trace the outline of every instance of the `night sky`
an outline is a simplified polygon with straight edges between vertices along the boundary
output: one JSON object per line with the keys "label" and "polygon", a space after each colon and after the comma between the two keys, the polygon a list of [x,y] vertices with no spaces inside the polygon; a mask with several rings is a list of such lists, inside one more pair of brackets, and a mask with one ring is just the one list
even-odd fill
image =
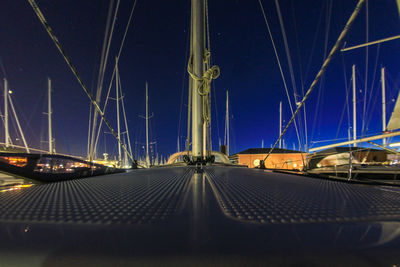
{"label": "night sky", "polygon": [[[279,101],[283,101],[283,115],[285,122],[289,121],[291,114],[272,46],[258,1],[252,0],[209,0],[209,15],[212,61],[220,67],[221,75],[212,85],[212,135],[213,149],[218,150],[218,140],[224,137],[225,98],[226,90],[230,91],[231,135],[231,154],[252,147],[271,146],[278,137],[279,117]],[[145,114],[145,81],[149,83],[150,112],[155,115],[151,120],[151,141],[156,142],[153,149],[164,157],[176,152],[178,135],[183,148],[187,129],[187,96],[188,76],[186,72],[190,7],[189,0],[164,1],[156,0],[138,0],[133,19],[119,63],[122,86],[125,98],[130,133],[135,157],[142,156],[145,139],[145,121],[138,116]],[[2,0],[0,11],[0,55],[1,63],[0,78],[6,77],[13,92],[12,98],[28,142],[31,147],[47,149],[47,119],[45,114],[47,107],[47,76],[53,80],[53,121],[57,152],[86,156],[89,109],[89,100],[26,0]],[[350,91],[351,65],[357,64],[358,135],[381,134],[380,66],[386,67],[387,79],[387,121],[400,87],[400,39],[369,47],[367,60],[365,48],[337,54],[322,80],[306,103],[308,142],[310,147],[325,144],[314,141],[347,138],[349,126],[346,104],[346,83]],[[323,62],[325,50],[331,49],[358,1],[352,0],[282,0],[279,1],[289,45],[297,91],[301,95],[302,87],[307,90]],[[96,85],[109,1],[37,0],[38,5],[87,86],[93,91]],[[346,39],[347,47],[367,42],[366,17],[368,17],[368,40],[372,41],[400,34],[400,21],[395,0],[369,0],[367,14],[365,5]],[[263,0],[263,4],[279,54],[293,103],[293,89],[275,2]],[[105,83],[107,87],[133,2],[122,0],[120,6],[108,62]],[[101,135],[98,151],[116,155],[116,143],[110,133]],[[299,148],[293,125],[284,138],[288,149]],[[106,116],[116,128],[115,102],[111,101],[106,112]],[[365,82],[367,86],[364,129],[362,133],[364,102]],[[304,117],[302,116],[301,129],[302,143],[305,143]],[[12,124],[11,134],[14,141],[18,137]],[[3,143],[5,132],[1,130],[0,137]]]}

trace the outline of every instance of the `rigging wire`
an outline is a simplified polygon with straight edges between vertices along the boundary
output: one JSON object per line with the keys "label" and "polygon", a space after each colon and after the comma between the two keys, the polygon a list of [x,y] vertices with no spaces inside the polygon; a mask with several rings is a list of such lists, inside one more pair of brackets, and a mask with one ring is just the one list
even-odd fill
{"label": "rigging wire", "polygon": [[[285,29],[279,4],[279,0],[275,0],[276,10],[277,8],[278,17],[281,29],[283,39],[284,43],[285,51],[288,63],[290,75],[291,82],[294,96],[295,104],[297,104],[298,100],[298,96],[296,83],[294,75],[293,66],[291,58],[291,55],[288,43]],[[299,131],[299,137],[298,137],[299,145],[300,151],[302,146],[301,140],[305,138],[303,138],[302,127],[302,121],[300,118],[298,121],[300,130]],[[292,113],[293,115],[293,110]]]}
{"label": "rigging wire", "polygon": [[21,120],[22,124],[25,128],[25,130],[31,130],[29,131],[31,139],[39,140],[39,138],[34,130],[31,125],[32,119],[33,119],[33,115],[31,114],[37,114],[38,107],[39,105],[39,101],[40,101],[44,98],[45,94],[45,91],[42,91],[42,98],[38,98],[34,106],[31,110],[29,120],[27,118],[24,113],[24,112],[21,111],[24,110],[20,107],[18,102],[15,102],[14,105],[18,115],[19,113],[21,117]]}
{"label": "rigging wire", "polygon": [[[368,118],[367,117],[366,128],[366,132],[368,129],[369,125],[372,118],[373,114],[376,114],[376,112],[372,112],[372,109],[371,112]],[[379,92],[377,91],[375,95],[377,97],[374,97],[374,100],[372,106],[376,106],[376,104],[378,100]],[[382,131],[381,132],[382,134]]]}
{"label": "rigging wire", "polygon": [[328,56],[324,62],[320,70],[317,74],[315,78],[310,87],[303,98],[289,122],[273,146],[270,150],[268,154],[264,159],[263,162],[267,159],[289,127],[294,120],[299,111],[303,106],[304,103],[307,99],[324,73],[331,60],[338,50],[351,26],[358,14],[361,8],[365,1],[366,0],[359,0],[357,5],[338,38],[335,44],[331,50]]}
{"label": "rigging wire", "polygon": [[[206,70],[207,70],[212,67],[211,50],[210,33],[209,22],[208,1],[209,0],[205,0],[204,2],[205,8],[205,21],[206,25],[205,29],[205,33],[207,40],[207,45],[205,42],[206,60]],[[211,154],[212,149],[211,138],[211,125],[212,127],[211,120],[212,115],[211,110],[211,84],[209,84],[210,89],[208,94],[202,98],[206,101],[205,106],[207,108],[208,112],[209,119],[206,120],[207,133],[206,140],[207,146],[207,151],[210,156]],[[203,109],[204,111],[204,106]]]}
{"label": "rigging wire", "polygon": [[[346,82],[347,80],[347,76],[345,64],[344,56],[345,55],[341,54],[343,70],[344,79],[345,83],[346,95],[349,95],[350,93],[349,87]],[[350,102],[349,104],[350,99],[348,97],[347,100],[347,120],[348,126],[347,124],[347,129],[350,129],[350,124],[351,126],[350,119]],[[351,78],[350,81],[348,82],[351,82]]]}
{"label": "rigging wire", "polygon": [[92,95],[88,90],[85,84],[77,72],[76,68],[72,63],[70,59],[67,55],[51,28],[48,24],[44,16],[37,5],[35,0],[26,0],[29,2],[39,19],[58,49],[61,54],[71,70],[84,91],[87,95],[105,123],[114,136],[121,145],[133,162],[136,162],[132,155],[128,152],[126,147],[121,141],[118,137],[116,133],[100,108],[99,105]]}
{"label": "rigging wire", "polygon": [[[107,17],[103,43],[101,55],[97,80],[96,99],[96,101],[100,103],[100,95],[101,91],[99,92],[99,86],[101,78],[101,71],[104,64],[104,61],[106,46],[109,29],[111,21],[112,11],[114,0],[111,0],[109,4],[108,13]],[[97,125],[97,111],[93,109],[93,120],[91,124],[91,127],[89,131],[90,136],[88,158],[92,158],[94,149],[93,146],[93,140],[95,132],[95,129]]]}
{"label": "rigging wire", "polygon": [[[217,105],[217,98],[216,91],[217,91],[214,80],[213,79],[210,86],[211,88],[210,93],[208,97],[209,105],[209,110],[211,110],[212,101],[211,92],[212,94],[212,89],[214,89],[214,93],[213,94],[214,98],[215,114],[217,130],[217,136],[218,140],[220,139],[219,118],[218,110]],[[208,67],[214,66],[213,65],[211,54],[211,49],[210,32],[209,19],[208,4],[208,0],[205,0],[205,8],[206,14],[205,12],[206,18],[205,22],[206,20],[207,40],[207,50],[209,54],[210,54],[209,59]],[[210,150],[212,150],[212,146],[211,129],[212,125],[210,120],[209,138],[210,138],[209,142],[210,142],[209,148],[210,146]],[[211,117],[211,112],[210,115]]]}
{"label": "rigging wire", "polygon": [[[117,18],[117,16],[119,9],[120,0],[118,0],[115,9],[113,21],[107,43],[106,53],[104,57],[104,62],[102,57],[103,65],[100,65],[99,77],[98,84],[96,99],[96,100],[99,104],[101,100],[101,95],[103,87],[103,83],[108,60],[109,56],[109,52],[111,44],[112,37],[114,32],[115,23]],[[94,132],[97,125],[97,111],[95,110],[92,132],[91,149],[90,159],[93,159],[93,157],[96,153],[96,151],[93,143],[94,141]]]}
{"label": "rigging wire", "polygon": [[325,140],[312,141],[310,142],[314,144],[321,143],[330,142],[342,140],[348,140],[348,138],[346,137],[342,138],[338,138]]}
{"label": "rigging wire", "polygon": [[[325,29],[324,44],[324,48],[323,61],[324,59],[325,61],[328,50],[328,44],[330,28],[331,21],[332,9],[333,2],[334,1],[330,0],[327,5],[326,8],[326,18],[325,23],[326,27]],[[325,75],[323,75],[320,82],[318,90],[318,95],[316,109],[318,111],[320,108],[320,106],[323,106],[323,101],[324,97],[323,97],[325,85]],[[315,112],[314,116],[311,139],[313,139],[316,128],[318,129],[320,128],[322,112],[321,112]]]}
{"label": "rigging wire", "polygon": [[[1,57],[0,58],[0,67],[2,70],[4,79],[6,77],[7,77],[4,65],[3,64]],[[0,109],[0,116],[3,123],[4,124],[5,124],[3,115],[2,114]],[[3,90],[4,92],[3,83],[0,82],[0,86],[2,92]]]}
{"label": "rigging wire", "polygon": [[[366,112],[366,108],[368,84],[368,77],[369,57],[369,46],[366,46],[366,53],[365,58],[366,62],[365,67],[365,74],[364,93],[363,111],[362,124],[362,132],[361,136],[364,136],[366,131],[366,123],[365,119],[367,115]],[[368,43],[369,41],[369,2],[370,1],[366,0],[366,42],[364,43]]]}
{"label": "rigging wire", "polygon": [[12,113],[14,114],[14,118],[18,128],[18,131],[22,139],[24,146],[26,149],[27,153],[29,153],[29,149],[23,132],[16,112],[14,106],[13,102],[10,95],[8,95],[8,98]]}
{"label": "rigging wire", "polygon": [[[349,93],[348,89],[349,85],[348,86],[346,79],[345,82],[346,97],[341,114],[337,130],[335,138],[339,138],[338,137],[341,127],[341,125],[343,121],[345,110],[346,112],[346,108],[348,112],[348,107]],[[348,82],[351,83],[351,80]],[[348,115],[349,117],[349,112]],[[349,121],[348,122],[349,124]],[[349,127],[348,128],[349,130]]]}
{"label": "rigging wire", "polygon": [[[36,141],[40,141],[40,137],[38,136],[34,130],[31,125],[32,120],[34,116],[37,112],[39,104],[39,102],[42,102],[41,99],[44,98],[45,93],[46,92],[42,91],[42,94],[38,97],[36,102],[34,104],[28,117],[27,118],[23,112],[18,112],[20,113],[23,120],[23,125],[30,130],[30,131],[32,135]],[[0,57],[0,67],[3,73],[4,80],[7,76],[5,68],[1,59]],[[5,124],[4,117],[1,110],[0,111],[0,117],[3,124],[4,126]],[[19,106],[17,101],[15,104],[14,102],[17,111],[22,110]],[[3,83],[0,83],[1,93],[2,91],[3,93],[4,89]]]}
{"label": "rigging wire", "polygon": [[136,7],[137,1],[138,0],[135,0],[133,4],[129,18],[126,26],[125,29],[124,35],[122,40],[121,45],[119,49],[118,56],[118,60],[120,57],[121,53],[124,46],[128,30],[130,25],[133,18],[134,11]]}
{"label": "rigging wire", "polygon": [[[376,73],[378,68],[378,60],[380,52],[380,44],[378,44],[377,48],[377,52],[375,60],[374,68],[374,72],[370,88],[371,88],[367,106],[370,107],[371,107],[372,96],[373,94],[375,81],[376,77]],[[366,128],[368,129],[372,116],[374,112],[370,109],[369,110],[369,115],[367,112]],[[376,99],[374,99],[374,103],[376,103]],[[379,89],[379,86],[378,87]]]}
{"label": "rigging wire", "polygon": [[371,84],[370,85],[371,91],[368,99],[367,106],[370,106],[370,104],[372,100],[372,93],[374,86],[376,78],[377,75],[376,75],[378,68],[378,61],[380,54],[380,44],[378,44],[377,49],[375,61],[374,68],[374,72],[372,78]]}
{"label": "rigging wire", "polygon": [[[272,34],[266,15],[262,4],[261,0],[259,0],[259,2],[264,19],[264,20],[266,24],[269,35],[274,51],[275,56],[277,60],[278,65],[282,79],[284,86],[285,90],[288,100],[289,105],[292,115],[294,114],[293,111],[292,105],[286,81],[281,64],[277,51],[276,47]],[[294,120],[294,124],[298,140],[298,141],[301,146],[299,132],[297,126],[296,120]]]}
{"label": "rigging wire", "polygon": [[[137,0],[135,0],[131,10],[129,18],[126,26],[125,29],[122,41],[121,42],[120,49],[119,47],[117,58],[116,56],[116,61],[119,61],[120,56],[122,52],[126,38],[128,30],[132,20],[134,12],[136,6]],[[102,112],[105,112],[105,110],[112,85],[116,70],[117,65],[115,65],[113,70],[112,77],[109,84],[109,88],[106,100],[106,102],[104,105],[104,111]],[[100,124],[97,135],[94,148],[94,151],[96,151],[98,142],[99,134],[99,133],[101,130],[102,125],[102,121],[100,121]]]}
{"label": "rigging wire", "polygon": [[[190,54],[189,48],[190,50],[190,29],[187,33],[186,43],[185,60],[183,75],[182,80],[181,102],[180,109],[178,125],[178,132],[177,130],[178,138],[178,143],[177,145],[179,146],[180,139],[181,125],[182,117],[184,102],[184,93],[186,77],[187,77],[186,67],[188,64],[189,59],[190,55],[189,52]],[[179,150],[179,148],[176,149]]]}
{"label": "rigging wire", "polygon": [[311,67],[312,61],[315,50],[316,44],[317,44],[317,40],[320,29],[320,25],[322,25],[322,20],[323,14],[322,10],[324,9],[324,3],[323,1],[321,8],[321,12],[319,12],[319,18],[317,24],[316,30],[314,35],[310,53],[305,72],[304,79],[306,82],[308,79],[309,74]]}
{"label": "rigging wire", "polygon": [[[129,132],[127,120],[125,106],[124,98],[122,94],[122,89],[120,77],[119,80],[119,84],[121,99],[122,106],[124,119],[125,124],[125,128],[127,136],[127,140],[129,151],[132,155],[132,149],[131,145]],[[121,76],[117,76],[119,77]]]}
{"label": "rigging wire", "polygon": [[[302,98],[304,95],[304,82],[303,71],[302,56],[301,58],[299,39],[298,32],[296,16],[294,6],[294,1],[292,0],[291,2],[293,23],[295,30],[297,54],[299,66],[300,78]],[[308,151],[308,137],[307,120],[306,105],[304,105],[303,113],[304,119],[304,130],[305,144],[304,151]],[[301,149],[300,147],[299,150]]]}
{"label": "rigging wire", "polygon": [[[192,112],[191,108],[192,102],[191,103],[192,97],[193,83],[193,79],[189,78],[188,103],[188,117],[187,122],[188,120],[187,129],[187,136],[185,144],[185,149],[187,152],[187,156],[189,156],[189,153],[191,142],[190,143],[191,137],[191,118]],[[189,37],[190,35],[189,46],[189,51],[190,49],[189,55],[187,69],[189,69],[189,67],[193,68],[193,47],[192,43],[193,39],[193,26],[191,21],[189,27],[190,28],[190,32]],[[193,17],[193,8],[190,8],[190,17]]]}
{"label": "rigging wire", "polygon": [[[101,120],[98,128],[96,137],[94,146],[94,150],[97,151],[97,147],[100,134],[102,126],[103,121]],[[110,94],[112,86],[112,83],[110,83],[109,86],[107,94],[104,105],[103,109],[103,113],[105,113],[109,98],[110,98]],[[111,78],[111,82],[115,81],[114,80],[114,76],[115,78],[116,74],[114,71]],[[118,64],[117,60],[116,59],[116,64]]]}
{"label": "rigging wire", "polygon": [[214,103],[215,115],[216,121],[217,133],[217,137],[219,141],[220,139],[220,135],[219,120],[217,104],[216,90],[214,80],[212,83],[212,88],[214,88]]}
{"label": "rigging wire", "polygon": [[[29,115],[29,117],[26,117],[19,105],[17,101],[14,103],[16,111],[20,114],[22,121],[22,125],[24,125],[26,129],[24,130],[30,130],[31,136],[32,137],[39,142],[40,138],[36,133],[33,128],[32,129],[31,123],[35,114],[37,114],[39,103],[41,103],[43,98],[45,97],[45,91],[42,91],[41,94],[39,93],[37,100],[34,104]],[[0,109],[0,116],[4,125],[4,118]],[[2,83],[0,86],[2,93],[4,90],[4,88]],[[9,87],[9,90],[12,90],[12,95],[16,91]],[[5,71],[3,71],[4,73],[5,75]],[[10,87],[10,83],[8,83],[9,85]]]}
{"label": "rigging wire", "polygon": [[89,107],[89,113],[88,130],[87,147],[87,158],[91,157],[90,156],[90,143],[91,131],[92,115],[92,106],[94,105],[90,104]]}

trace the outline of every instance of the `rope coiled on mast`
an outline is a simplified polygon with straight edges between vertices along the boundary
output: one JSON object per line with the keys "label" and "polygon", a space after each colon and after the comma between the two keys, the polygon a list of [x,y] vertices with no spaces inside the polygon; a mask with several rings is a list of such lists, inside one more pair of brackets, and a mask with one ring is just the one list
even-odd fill
{"label": "rope coiled on mast", "polygon": [[[191,64],[188,64],[188,66],[187,70],[189,74],[192,79],[200,82],[199,87],[198,85],[197,91],[199,95],[203,96],[203,117],[204,121],[208,123],[210,120],[210,112],[208,102],[208,96],[210,92],[210,85],[212,80],[218,78],[220,74],[220,70],[218,66],[216,65],[213,66],[207,69],[204,73],[202,77],[198,77],[193,73],[193,69]],[[209,62],[210,54],[207,50],[204,56],[206,65]]]}

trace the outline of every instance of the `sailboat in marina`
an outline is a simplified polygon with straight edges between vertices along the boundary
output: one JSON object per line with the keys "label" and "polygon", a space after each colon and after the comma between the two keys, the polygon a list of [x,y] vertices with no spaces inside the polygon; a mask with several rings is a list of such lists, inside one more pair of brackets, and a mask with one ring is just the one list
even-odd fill
{"label": "sailboat in marina", "polygon": [[[216,78],[220,72],[203,59],[208,54],[204,46],[207,4],[206,0],[191,0],[191,50],[188,69],[191,83],[191,130],[190,147],[181,155],[184,160],[161,168],[138,169],[123,173],[30,186],[25,188],[0,190],[0,257],[5,265],[15,265],[23,263],[30,265],[164,265],[168,266],[187,265],[233,266],[294,265],[393,265],[399,262],[400,234],[400,199],[399,188],[388,184],[384,186],[365,183],[350,182],[273,172],[269,170],[243,168],[216,162],[217,153],[212,151],[207,140],[209,113],[203,108],[208,106],[209,94],[207,87],[212,78]],[[359,0],[357,5],[332,51],[337,49],[365,1]],[[34,0],[29,1],[44,25],[48,26],[42,13]],[[329,63],[324,62],[321,73]],[[285,133],[287,125],[281,135]]]}
{"label": "sailboat in marina", "polygon": [[[47,85],[48,96],[47,100],[48,108],[46,112],[48,125],[48,150],[29,148],[11,98],[12,91],[8,87],[8,81],[4,78],[4,112],[5,138],[4,149],[0,153],[0,171],[34,180],[38,182],[53,182],[93,176],[102,174],[119,172],[121,171],[104,165],[86,161],[82,158],[56,153],[55,144],[52,132],[52,103],[51,99],[52,85],[50,78],[47,78]],[[24,147],[13,144],[9,131],[9,124],[8,107],[10,106],[17,124],[19,132],[24,144]],[[31,182],[22,180],[22,183],[27,183],[31,184]]]}
{"label": "sailboat in marina", "polygon": [[[355,65],[352,65],[352,72],[353,98],[353,140],[319,147],[311,148],[310,152],[319,151],[310,156],[308,168],[307,172],[311,174],[328,175],[332,176],[365,179],[381,179],[396,180],[400,170],[400,166],[398,164],[399,152],[387,146],[387,140],[400,135],[400,131],[394,131],[400,129],[400,104],[399,100],[400,94],[397,98],[396,104],[392,113],[388,124],[386,124],[385,68],[381,67],[381,79],[382,111],[382,133],[372,136],[357,138],[356,99]],[[356,146],[361,143],[369,143],[376,148],[365,148]],[[382,140],[382,145],[376,144],[375,140]]]}

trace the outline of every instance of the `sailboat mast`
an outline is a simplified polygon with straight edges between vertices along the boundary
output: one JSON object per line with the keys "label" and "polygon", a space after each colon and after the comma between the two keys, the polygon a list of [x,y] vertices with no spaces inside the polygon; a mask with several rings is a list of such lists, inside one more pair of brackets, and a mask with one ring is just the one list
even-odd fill
{"label": "sailboat mast", "polygon": [[[279,136],[281,136],[282,132],[282,101],[280,101],[279,108]],[[282,146],[282,139],[280,139],[279,142],[279,147],[281,150]]]}
{"label": "sailboat mast", "polygon": [[146,80],[146,162],[147,166],[150,166],[149,149],[149,143],[148,122],[149,118],[148,111],[148,84]]}
{"label": "sailboat mast", "polygon": [[[352,68],[352,76],[353,94],[353,140],[355,140],[357,139],[356,122],[356,89],[355,72],[355,65],[353,65]],[[357,145],[355,142],[353,146],[356,147]]]}
{"label": "sailboat mast", "polygon": [[11,109],[14,115],[15,120],[17,124],[18,129],[20,134],[25,147],[27,153],[30,153],[27,143],[22,130],[21,125],[20,123],[14,107],[10,94],[12,94],[9,92],[8,96],[10,104]]}
{"label": "sailboat mast", "polygon": [[[205,17],[204,8],[204,0],[192,0],[192,15],[191,22],[192,34],[193,62],[193,75],[196,77],[203,77],[204,69],[204,44],[205,36],[204,21]],[[194,79],[191,77],[193,79],[192,96],[192,151],[193,161],[202,160],[204,156],[203,151],[203,127],[204,123],[203,112],[203,96],[199,93],[198,89],[201,85],[201,81],[198,79]]]}
{"label": "sailboat mast", "polygon": [[[117,135],[119,140],[121,140],[120,126],[120,122],[119,105],[119,99],[120,101],[119,94],[119,76],[118,65],[118,61],[116,61],[116,101],[116,105],[117,123]],[[122,163],[121,154],[121,142],[118,142],[118,163],[120,164]]]}
{"label": "sailboat mast", "polygon": [[[386,105],[385,88],[385,68],[382,67],[381,70],[381,74],[382,92],[382,131],[385,132],[386,130]],[[386,138],[383,138],[383,146],[386,146]]]}
{"label": "sailboat mast", "polygon": [[227,136],[226,151],[226,155],[230,156],[229,155],[229,145],[230,141],[229,128],[230,128],[229,123],[229,93],[227,89],[226,96],[226,126],[227,128],[226,132]]}
{"label": "sailboat mast", "polygon": [[6,147],[9,147],[9,137],[8,112],[8,83],[7,79],[4,79],[4,114],[5,132],[5,141]]}
{"label": "sailboat mast", "polygon": [[51,98],[51,80],[52,79],[48,78],[48,129],[49,147],[49,153],[52,154],[53,152],[53,146],[52,129],[52,115]]}

